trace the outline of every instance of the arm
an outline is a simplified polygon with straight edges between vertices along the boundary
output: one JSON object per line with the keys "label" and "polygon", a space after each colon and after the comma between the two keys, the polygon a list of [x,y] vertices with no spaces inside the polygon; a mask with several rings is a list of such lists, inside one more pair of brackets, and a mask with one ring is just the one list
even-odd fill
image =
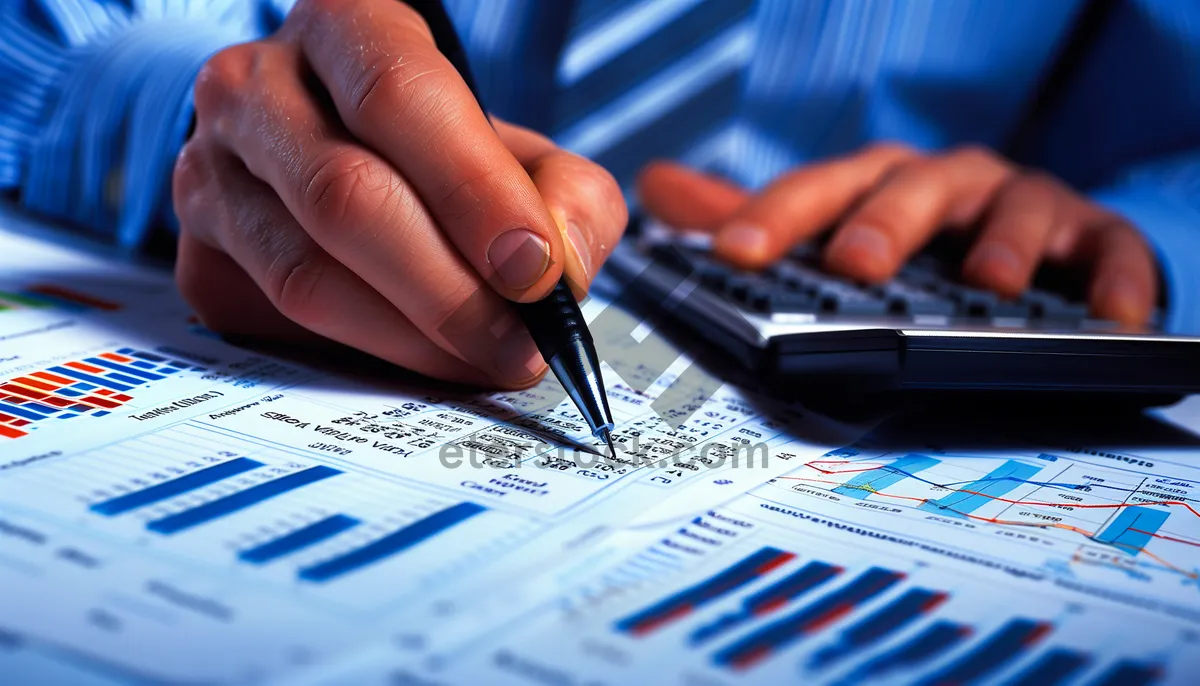
{"label": "arm", "polygon": [[184,143],[193,118],[192,82],[207,59],[225,46],[259,37],[273,29],[281,18],[279,2],[210,0],[206,13],[197,11],[196,3],[164,2],[161,9],[129,10],[125,4],[90,0],[34,0],[10,3],[0,17],[0,131],[12,133],[0,136],[0,188],[16,191],[21,203],[30,210],[85,227],[114,239],[128,249],[141,245],[154,224],[175,222],[170,207],[169,181],[176,154]]}

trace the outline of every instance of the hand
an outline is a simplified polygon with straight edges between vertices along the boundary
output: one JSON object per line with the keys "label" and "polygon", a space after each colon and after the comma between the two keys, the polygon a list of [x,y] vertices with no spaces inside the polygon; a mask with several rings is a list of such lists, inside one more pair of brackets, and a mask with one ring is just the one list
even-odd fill
{"label": "hand", "polygon": [[396,0],[301,0],[276,36],[224,50],[210,60],[196,80],[196,132],[177,159],[173,201],[182,226],[176,275],[181,290],[207,326],[222,333],[292,340],[331,339],[430,376],[466,383],[519,387],[534,383],[545,371],[545,363],[508,302],[540,299],[564,274],[584,290],[617,241],[627,221],[623,197],[608,172],[530,131],[497,121],[493,127],[449,62],[438,51],[422,18]]}
{"label": "hand", "polygon": [[1145,325],[1157,299],[1157,267],[1152,253],[1141,234],[1120,217],[1086,200],[1061,182],[1040,173],[1023,170],[983,149],[965,148],[927,156],[901,145],[875,145],[852,155],[793,170],[755,194],[717,179],[672,164],[656,163],[645,169],[638,186],[645,208],[671,226],[714,231],[714,250],[728,261],[745,268],[761,268],[781,257],[793,246],[832,228],[834,232],[823,254],[827,269],[868,283],[891,279],[904,262],[939,230],[980,227],[963,265],[964,281],[1014,298],[1027,288],[1041,261],[1084,266],[1090,275],[1089,302],[1093,315],[1133,326]]}

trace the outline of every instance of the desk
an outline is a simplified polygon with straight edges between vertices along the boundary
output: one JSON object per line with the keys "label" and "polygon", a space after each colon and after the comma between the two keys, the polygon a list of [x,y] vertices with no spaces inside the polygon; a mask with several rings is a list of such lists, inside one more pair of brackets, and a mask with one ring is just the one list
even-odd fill
{"label": "desk", "polygon": [[[605,461],[578,448],[587,431],[552,380],[522,393],[481,394],[429,384],[379,364],[307,364],[228,345],[191,318],[166,272],[28,238],[28,220],[3,213],[0,261],[0,607],[0,671],[13,683],[220,682],[224,683],[655,684],[901,681],[1048,683],[1067,677],[1089,683],[1191,683],[1200,663],[1195,631],[1200,619],[1200,463],[1196,462],[1200,404],[1195,399],[1156,415],[1128,418],[1098,438],[1002,418],[897,417],[876,425],[850,425],[731,386],[707,372],[693,375],[697,408],[682,424],[658,417],[651,401],[694,363],[683,353],[665,375],[647,378],[635,340],[609,341],[612,397],[623,452]],[[595,297],[585,313],[594,317],[607,305]]]}

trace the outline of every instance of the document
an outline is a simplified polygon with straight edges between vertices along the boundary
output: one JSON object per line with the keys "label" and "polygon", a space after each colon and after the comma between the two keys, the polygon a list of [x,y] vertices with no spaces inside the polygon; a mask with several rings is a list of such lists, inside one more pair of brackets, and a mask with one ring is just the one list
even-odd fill
{"label": "document", "polygon": [[454,391],[376,366],[309,365],[228,345],[195,321],[164,273],[28,238],[23,218],[0,214],[0,386],[0,670],[5,683],[486,684],[992,683],[1187,684],[1200,669],[1200,513],[1197,451],[1050,445],[974,452],[930,446],[899,451],[850,426],[724,383],[601,296],[584,306],[589,319],[628,317],[628,327],[606,325],[600,346],[621,450],[605,458],[553,379],[527,391],[485,394]]}

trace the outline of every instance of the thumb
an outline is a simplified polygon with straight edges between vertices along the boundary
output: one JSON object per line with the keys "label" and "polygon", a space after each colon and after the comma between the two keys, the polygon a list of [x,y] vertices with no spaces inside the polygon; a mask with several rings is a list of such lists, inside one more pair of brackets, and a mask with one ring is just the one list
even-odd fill
{"label": "thumb", "polygon": [[715,232],[751,197],[748,191],[728,181],[690,169],[674,163],[659,161],[650,163],[642,172],[638,180],[637,191],[642,204],[649,213],[666,224],[675,228]]}

